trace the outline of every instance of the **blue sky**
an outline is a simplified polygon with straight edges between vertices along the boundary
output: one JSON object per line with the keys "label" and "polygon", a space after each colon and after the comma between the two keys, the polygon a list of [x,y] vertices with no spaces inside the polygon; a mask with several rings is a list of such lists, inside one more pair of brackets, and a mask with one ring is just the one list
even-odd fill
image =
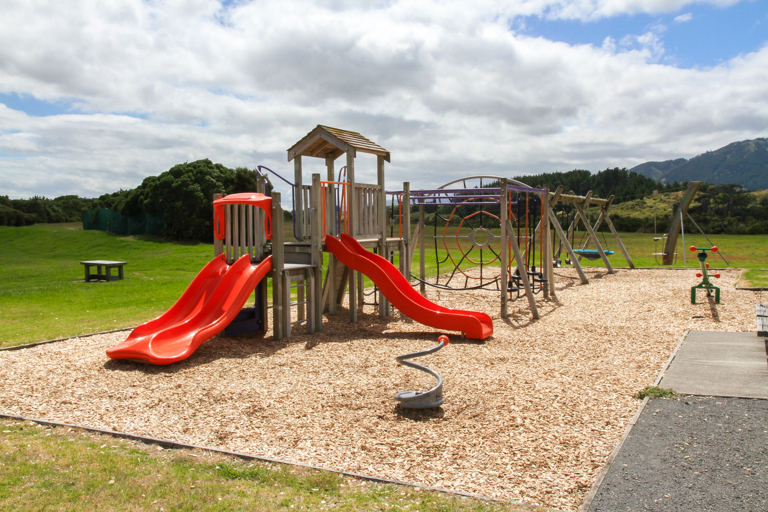
{"label": "blue sky", "polygon": [[[9,0],[0,21],[0,194],[15,197],[72,194],[90,197],[135,186],[181,162],[207,158],[230,167],[265,165],[288,176],[293,174],[284,151],[319,123],[357,131],[393,152],[387,180],[393,185],[409,179],[414,187],[432,188],[469,174],[517,175],[544,172],[633,166],[646,161],[690,157],[735,141],[768,136],[768,2],[741,0],[447,0],[215,0],[70,2]],[[375,179],[375,164],[363,160],[358,164],[360,179]],[[308,162],[306,173],[322,172],[322,162]]]}
{"label": "blue sky", "polygon": [[600,47],[609,36],[617,42],[649,32],[658,33],[664,44],[665,52],[661,61],[683,68],[716,66],[741,54],[758,51],[768,40],[768,2],[761,1],[739,2],[731,7],[721,7],[704,4],[691,4],[682,9],[664,14],[653,13],[627,14],[590,21],[574,20],[554,20],[539,16],[529,16],[513,21],[512,28],[526,35],[564,42],[571,45],[586,44]]}

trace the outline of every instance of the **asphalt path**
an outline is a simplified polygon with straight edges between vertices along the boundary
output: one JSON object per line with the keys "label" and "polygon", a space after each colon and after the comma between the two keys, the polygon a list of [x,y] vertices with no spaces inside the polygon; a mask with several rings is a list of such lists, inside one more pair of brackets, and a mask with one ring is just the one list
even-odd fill
{"label": "asphalt path", "polygon": [[670,387],[684,396],[673,399],[651,399],[646,403],[607,469],[591,500],[585,501],[584,510],[591,512],[656,511],[768,511],[768,399],[768,370],[765,339],[750,333],[720,333],[691,331],[681,346],[661,381],[661,387]]}
{"label": "asphalt path", "polygon": [[768,400],[733,398],[688,396],[678,399],[654,399],[649,401],[612,464],[588,510],[594,512],[651,511],[768,511]]}

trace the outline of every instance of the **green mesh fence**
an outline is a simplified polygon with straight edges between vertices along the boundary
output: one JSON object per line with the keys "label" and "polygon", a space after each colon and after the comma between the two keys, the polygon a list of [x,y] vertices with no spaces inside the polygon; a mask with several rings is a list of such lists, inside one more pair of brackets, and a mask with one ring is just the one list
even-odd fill
{"label": "green mesh fence", "polygon": [[128,217],[127,222],[127,234],[142,234],[146,233],[146,214],[142,212],[140,214]]}
{"label": "green mesh fence", "polygon": [[142,213],[131,216],[126,216],[117,211],[108,209],[95,209],[91,210],[84,210],[82,214],[83,230],[97,230],[109,232],[120,235],[147,234],[160,234],[164,226],[164,212],[153,213],[149,214]]}
{"label": "green mesh fence", "polygon": [[164,228],[164,212],[158,212],[154,213],[150,213],[146,214],[146,234],[161,234]]}

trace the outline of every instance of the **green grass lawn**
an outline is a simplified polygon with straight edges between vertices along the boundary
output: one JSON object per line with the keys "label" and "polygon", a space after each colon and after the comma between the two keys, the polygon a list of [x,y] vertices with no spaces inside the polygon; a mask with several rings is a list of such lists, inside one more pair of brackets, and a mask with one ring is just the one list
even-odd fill
{"label": "green grass lawn", "polygon": [[48,427],[28,422],[0,420],[0,509],[26,511],[57,510],[106,510],[197,511],[220,510],[235,511],[314,510],[367,511],[383,510],[448,511],[532,511],[528,508],[452,496],[443,493],[387,484],[378,484],[333,473],[284,465],[247,461],[200,450],[164,450],[157,446],[61,427]]}
{"label": "green grass lawn", "polygon": [[[55,224],[0,228],[0,347],[132,326],[160,315],[171,306],[194,277],[213,256],[212,245],[187,245],[165,242],[153,237],[121,237],[97,231],[81,231],[81,224]],[[127,260],[124,281],[84,283],[84,267],[78,262],[93,259]]]}

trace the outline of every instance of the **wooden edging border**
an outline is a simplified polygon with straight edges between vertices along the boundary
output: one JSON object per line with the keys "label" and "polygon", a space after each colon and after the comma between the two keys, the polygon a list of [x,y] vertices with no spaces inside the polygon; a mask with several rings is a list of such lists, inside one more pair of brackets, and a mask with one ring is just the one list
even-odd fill
{"label": "wooden edging border", "polygon": [[106,334],[136,329],[136,325],[132,327],[129,327],[116,329],[107,331],[103,331],[54,339],[13,346],[0,348],[0,351],[7,351],[20,350],[28,348],[32,348],[41,345],[64,341],[79,338],[83,338]]}
{"label": "wooden edging border", "polygon": [[[612,451],[598,476],[589,493],[579,509],[579,512],[588,512],[590,506],[597,494],[602,483],[610,469],[614,461],[630,434],[632,429],[637,422],[645,407],[649,400],[649,397],[645,397],[627,426],[619,441]],[[663,368],[657,377],[653,385],[658,386],[664,376],[690,331],[686,330]]]}
{"label": "wooden edging border", "polygon": [[0,413],[0,418],[23,422],[31,422],[43,425],[72,428],[114,437],[134,440],[149,444],[155,444],[164,448],[175,449],[201,450],[234,457],[245,460],[254,460],[267,463],[280,464],[314,470],[331,472],[337,474],[378,483],[412,487],[461,497],[508,504],[531,509],[557,512],[556,510],[515,501],[506,500],[470,493],[380,477],[339,470],[331,468],[288,461],[250,454],[178,442],[160,438],[156,438],[80,425],[48,420],[31,418]]}

